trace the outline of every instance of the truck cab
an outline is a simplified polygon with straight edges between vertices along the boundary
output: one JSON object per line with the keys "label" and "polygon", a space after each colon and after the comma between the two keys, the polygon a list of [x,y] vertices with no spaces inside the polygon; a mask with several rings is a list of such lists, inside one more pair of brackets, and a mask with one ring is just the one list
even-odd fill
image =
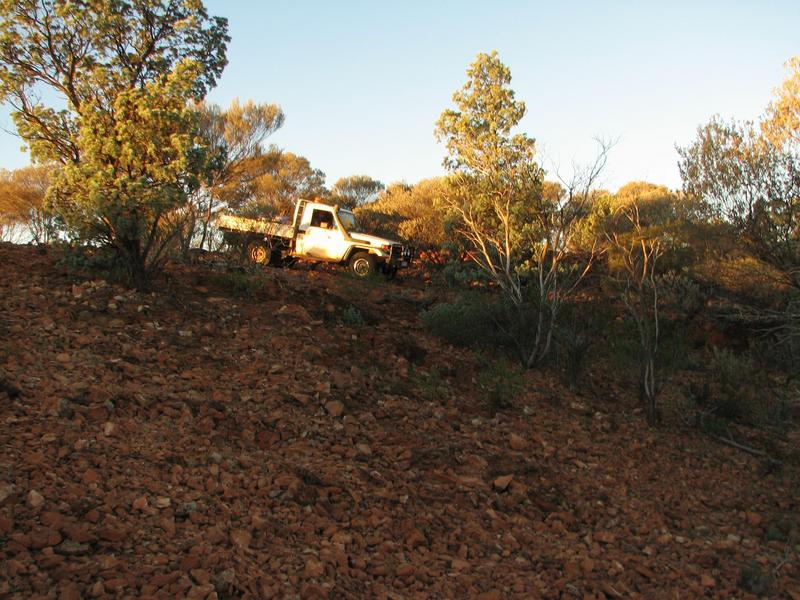
{"label": "truck cab", "polygon": [[329,262],[348,264],[355,275],[365,277],[378,268],[391,276],[400,268],[408,266],[410,255],[399,242],[371,235],[361,232],[354,214],[348,209],[323,203],[300,200],[296,205],[294,219],[297,230],[295,239],[293,255],[299,258],[309,258]]}

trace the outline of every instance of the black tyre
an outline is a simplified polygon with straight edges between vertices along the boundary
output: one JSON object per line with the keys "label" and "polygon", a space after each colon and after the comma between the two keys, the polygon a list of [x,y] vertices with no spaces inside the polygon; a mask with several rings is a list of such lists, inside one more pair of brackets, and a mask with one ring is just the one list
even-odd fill
{"label": "black tyre", "polygon": [[283,256],[280,250],[276,248],[273,248],[270,254],[269,259],[269,266],[274,267],[281,268],[285,266],[285,261]]}
{"label": "black tyre", "polygon": [[383,272],[387,280],[394,280],[396,276],[399,268],[395,265],[384,265]]}
{"label": "black tyre", "polygon": [[247,252],[247,257],[251,262],[259,264],[267,264],[269,261],[271,253],[269,247],[262,242],[252,242],[248,245]]}
{"label": "black tyre", "polygon": [[376,261],[374,256],[366,252],[356,252],[351,258],[349,264],[350,271],[357,277],[362,278],[366,278],[374,274],[376,267]]}

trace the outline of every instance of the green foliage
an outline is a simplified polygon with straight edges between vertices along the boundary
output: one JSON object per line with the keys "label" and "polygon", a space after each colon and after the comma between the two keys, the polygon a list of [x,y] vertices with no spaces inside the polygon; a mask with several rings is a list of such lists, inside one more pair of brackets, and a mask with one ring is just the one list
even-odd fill
{"label": "green foliage", "polygon": [[555,333],[555,355],[558,368],[568,386],[574,391],[578,389],[582,380],[591,357],[593,347],[600,335],[601,326],[608,324],[607,319],[603,319],[600,315],[600,311],[591,306],[570,304],[565,307],[561,325]]}
{"label": "green foliage", "polygon": [[701,384],[690,385],[689,394],[702,410],[706,411],[713,417],[725,420],[749,424],[755,424],[769,402],[770,388],[769,382],[763,377],[761,370],[749,356],[736,354],[726,349],[713,348],[704,379]]}
{"label": "green foliage", "polygon": [[58,167],[54,165],[32,165],[9,172],[0,170],[0,222],[24,225],[31,239],[36,243],[48,243],[56,236],[57,224],[56,217],[43,203],[54,172]]}
{"label": "green foliage", "polygon": [[800,214],[800,152],[796,146],[775,144],[751,123],[726,122],[716,118],[698,129],[697,140],[685,148],[679,149],[681,159],[679,164],[686,192],[692,196],[704,199],[723,218],[731,223],[752,254],[773,267],[781,274],[784,283],[800,288],[800,244],[796,224]]}
{"label": "green foliage", "polygon": [[439,304],[421,313],[420,318],[427,328],[436,335],[455,345],[498,350],[520,360],[527,357],[536,341],[538,329],[540,307],[536,305],[536,298],[530,298],[526,296],[522,305],[515,305],[508,298],[487,293],[465,294],[455,302]]}
{"label": "green foliage", "polygon": [[511,79],[510,70],[493,54],[480,54],[467,71],[468,82],[452,96],[458,110],[444,110],[437,124],[437,137],[445,142],[449,155],[443,162],[452,175],[443,199],[446,207],[455,214],[455,229],[474,251],[471,255],[478,265],[491,275],[514,302],[520,302],[517,266],[536,254],[536,249],[548,235],[543,229],[541,204],[543,171],[535,161],[535,142],[525,134],[511,133],[525,114],[525,104],[517,99],[509,86]]}
{"label": "green foliage", "polygon": [[350,305],[343,311],[341,319],[343,324],[348,326],[357,327],[363,326],[365,322],[361,311],[357,307]]}
{"label": "green foliage", "polygon": [[437,368],[434,367],[429,370],[411,370],[411,380],[415,386],[417,392],[421,398],[427,401],[440,401],[448,397],[451,392],[450,387],[442,377]]}
{"label": "green foliage", "polygon": [[586,169],[576,169],[572,180],[561,185],[544,185],[544,171],[536,162],[534,140],[523,133],[513,133],[525,113],[525,107],[510,88],[510,72],[494,53],[479,55],[467,71],[468,81],[453,97],[457,110],[444,110],[437,124],[437,137],[445,142],[449,155],[444,162],[451,174],[443,198],[451,230],[462,239],[469,257],[494,281],[513,308],[499,319],[506,321],[521,363],[528,368],[543,362],[549,353],[561,306],[585,275],[593,257],[567,262],[579,221],[584,215],[593,185],[604,166],[609,145],[598,139],[600,150],[594,163]]}
{"label": "green foliage", "polygon": [[184,205],[188,193],[197,186],[202,159],[193,137],[194,113],[186,106],[186,98],[193,88],[196,75],[178,69],[157,82],[151,82],[140,89],[120,92],[113,115],[96,110],[84,116],[76,141],[81,150],[81,161],[66,163],[50,189],[48,197],[51,205],[78,239],[97,242],[113,247],[127,268],[130,283],[139,288],[145,287],[153,273],[158,271],[166,258],[169,245],[175,240],[176,230],[167,226],[166,215]]}
{"label": "green foliage", "polygon": [[116,260],[116,255],[112,248],[100,246],[96,247],[73,243],[58,244],[63,253],[59,261],[61,265],[74,272],[86,274],[94,278],[104,279],[109,283],[118,284],[126,282],[126,275],[124,267],[120,262]]}
{"label": "green foliage", "polygon": [[490,278],[484,271],[479,269],[474,263],[457,260],[448,260],[442,271],[442,278],[447,286],[453,288],[460,288],[477,284],[475,283],[485,284],[489,282]]}
{"label": "green foliage", "polygon": [[500,337],[491,314],[491,309],[486,302],[479,299],[465,298],[458,302],[438,304],[428,310],[421,313],[420,317],[425,326],[436,335],[454,345],[465,346],[487,345],[498,341]]}
{"label": "green foliage", "polygon": [[514,407],[518,396],[523,389],[524,377],[520,369],[504,360],[488,360],[479,354],[478,359],[481,364],[481,369],[478,379],[478,385],[485,395],[487,406],[492,414]]}
{"label": "green foliage", "polygon": [[217,286],[236,296],[249,299],[253,299],[257,298],[265,292],[271,289],[271,279],[261,274],[253,274],[245,272],[235,271],[224,273],[217,273],[210,275],[208,282],[212,285]]}
{"label": "green foliage", "polygon": [[795,56],[788,60],[785,65],[788,71],[788,75],[780,87],[776,91],[776,96],[768,108],[766,118],[762,125],[762,129],[770,142],[777,146],[789,145],[800,143],[800,56]]}
{"label": "green foliage", "polygon": [[254,217],[268,217],[274,215],[291,215],[297,198],[313,199],[328,195],[324,186],[325,174],[318,169],[313,168],[307,158],[272,147],[266,152],[254,158],[248,166],[254,176],[249,183],[248,194],[242,201],[236,204],[233,211],[243,216]]}
{"label": "green foliage", "polygon": [[752,559],[741,569],[737,584],[741,589],[759,597],[763,597],[769,595],[771,584],[771,578],[763,570],[759,563]]}
{"label": "green foliage", "polygon": [[357,209],[358,220],[366,230],[391,237],[398,237],[409,242],[418,248],[440,250],[450,238],[445,231],[446,212],[441,202],[448,184],[446,178],[434,178],[421,181],[413,186],[401,183],[396,183],[389,186],[379,196],[376,201]]}
{"label": "green foliage", "polygon": [[243,104],[235,99],[225,111],[213,104],[198,104],[196,108],[198,115],[198,132],[208,149],[205,156],[206,166],[202,185],[191,197],[190,206],[192,223],[187,229],[189,234],[182,241],[184,255],[188,250],[198,219],[202,224],[199,245],[202,249],[210,238],[209,227],[215,209],[224,204],[234,208],[250,199],[255,194],[256,182],[267,170],[264,165],[271,165],[273,161],[261,159],[266,151],[263,147],[264,140],[280,128],[284,122],[284,114],[277,104],[259,104],[249,101]]}
{"label": "green foliage", "polygon": [[366,204],[375,198],[385,187],[383,183],[368,176],[364,175],[353,175],[355,176],[344,177],[337,180],[331,189],[331,202],[352,209]]}
{"label": "green foliage", "polygon": [[[196,116],[188,101],[201,99],[220,75],[226,63],[227,24],[224,18],[210,17],[199,0],[180,3],[163,1],[62,3],[55,0],[22,3],[5,0],[0,3],[0,99],[11,104],[17,131],[29,146],[33,160],[60,163],[63,167],[57,174],[48,193],[48,203],[61,216],[74,237],[112,247],[126,268],[129,283],[142,289],[161,265],[176,233],[166,217],[186,204],[187,195],[197,187],[204,165],[204,148],[195,137]],[[67,107],[59,110],[45,105],[40,98],[54,96]],[[41,88],[47,88],[54,94],[40,95]]]}

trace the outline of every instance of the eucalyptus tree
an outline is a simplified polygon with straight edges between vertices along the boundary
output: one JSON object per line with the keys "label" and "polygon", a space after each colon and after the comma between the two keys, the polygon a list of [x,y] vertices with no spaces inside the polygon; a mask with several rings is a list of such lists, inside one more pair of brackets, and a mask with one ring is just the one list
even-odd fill
{"label": "eucalyptus tree", "polygon": [[510,304],[513,316],[507,332],[518,348],[522,364],[529,367],[541,362],[549,353],[561,306],[588,269],[590,260],[577,270],[564,264],[576,224],[582,216],[592,188],[604,166],[608,145],[602,142],[596,161],[564,181],[557,193],[543,193],[545,170],[537,163],[535,139],[515,131],[526,112],[525,104],[516,98],[510,86],[511,73],[495,53],[479,55],[467,71],[468,81],[452,96],[457,108],[445,110],[437,123],[436,136],[445,143],[448,153],[443,165],[450,171],[450,188],[443,195],[443,201],[451,215],[453,228],[466,242],[470,258],[502,289]]}
{"label": "eucalyptus tree", "polygon": [[15,128],[29,148],[33,161],[61,163],[47,197],[75,237],[110,247],[125,268],[130,283],[142,289],[160,267],[177,231],[166,225],[165,216],[186,204],[188,194],[198,186],[205,164],[205,149],[196,136],[197,116],[189,101],[199,101],[214,86],[226,63],[227,23],[223,17],[210,17],[200,0],[89,0],[82,2],[64,2],[57,0],[0,0],[0,100],[12,105]]}

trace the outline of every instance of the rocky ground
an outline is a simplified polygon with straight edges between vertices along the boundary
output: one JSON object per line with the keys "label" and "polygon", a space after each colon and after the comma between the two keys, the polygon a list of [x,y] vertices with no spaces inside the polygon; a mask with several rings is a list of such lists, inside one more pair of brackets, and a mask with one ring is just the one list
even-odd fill
{"label": "rocky ground", "polygon": [[153,294],[141,294],[68,272],[53,254],[2,244],[0,258],[0,598],[601,598],[778,597],[800,599],[797,467],[767,468],[755,457],[687,431],[645,428],[642,417],[618,399],[576,397],[547,374],[530,373],[514,408],[493,412],[478,382],[480,364],[470,352],[453,349],[426,334],[416,317],[431,295],[411,282],[364,284],[339,273],[271,270],[256,280],[203,267],[175,269]]}

